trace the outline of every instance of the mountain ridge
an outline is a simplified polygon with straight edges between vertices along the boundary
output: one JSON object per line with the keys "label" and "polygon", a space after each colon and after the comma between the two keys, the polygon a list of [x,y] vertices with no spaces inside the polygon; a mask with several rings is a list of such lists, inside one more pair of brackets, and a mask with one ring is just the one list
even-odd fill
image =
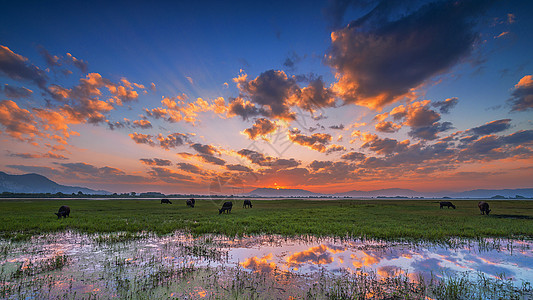
{"label": "mountain ridge", "polygon": [[60,192],[66,194],[76,193],[81,192],[85,194],[111,194],[110,192],[103,190],[95,190],[83,187],[61,185],[40,174],[31,173],[20,175],[11,175],[4,172],[0,171],[0,193],[4,192],[19,193],[50,193],[54,194]]}

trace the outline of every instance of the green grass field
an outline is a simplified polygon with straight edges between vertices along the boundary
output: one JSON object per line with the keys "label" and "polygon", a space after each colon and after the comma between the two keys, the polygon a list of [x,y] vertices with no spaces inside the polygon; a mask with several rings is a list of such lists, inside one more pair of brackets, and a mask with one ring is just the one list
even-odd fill
{"label": "green grass field", "polygon": [[[66,230],[72,230],[90,234],[95,233],[124,232],[128,233],[151,232],[158,234],[168,234],[178,230],[185,230],[197,234],[213,233],[231,236],[249,234],[306,235],[373,238],[391,240],[399,239],[441,241],[454,237],[468,238],[495,237],[533,238],[533,201],[489,201],[492,211],[490,216],[482,215],[477,207],[478,200],[453,200],[458,209],[440,209],[437,200],[260,200],[253,201],[253,209],[242,209],[243,200],[233,200],[234,205],[231,213],[219,215],[218,210],[225,200],[197,200],[195,208],[186,207],[185,200],[172,200],[174,204],[160,204],[159,199],[149,200],[126,199],[122,200],[0,200],[0,238],[23,239],[33,235]],[[70,218],[57,220],[55,213],[61,205],[71,206]]]}

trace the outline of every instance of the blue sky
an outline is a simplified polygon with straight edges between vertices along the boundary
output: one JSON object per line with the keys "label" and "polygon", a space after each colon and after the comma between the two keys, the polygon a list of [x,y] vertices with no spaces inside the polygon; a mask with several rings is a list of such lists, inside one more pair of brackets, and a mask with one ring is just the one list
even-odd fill
{"label": "blue sky", "polygon": [[199,1],[193,3],[89,2],[54,1],[50,3],[19,1],[7,4],[0,14],[0,102],[0,168],[9,174],[40,173],[62,183],[116,191],[215,192],[213,181],[225,189],[282,186],[324,192],[400,187],[422,190],[459,190],[494,187],[507,188],[529,187],[533,168],[532,151],[532,50],[533,6],[528,1],[300,1],[238,2]]}

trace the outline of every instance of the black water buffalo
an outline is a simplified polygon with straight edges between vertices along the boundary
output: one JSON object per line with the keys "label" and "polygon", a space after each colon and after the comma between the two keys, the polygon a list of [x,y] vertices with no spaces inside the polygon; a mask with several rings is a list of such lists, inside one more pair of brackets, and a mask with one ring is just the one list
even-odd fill
{"label": "black water buffalo", "polygon": [[489,204],[483,201],[479,201],[481,202],[478,202],[478,206],[481,212],[481,214],[484,214],[489,215],[489,214],[491,210],[489,208]]}
{"label": "black water buffalo", "polygon": [[70,211],[70,207],[64,205],[60,207],[58,213],[55,213],[58,217],[59,220],[62,217],[67,218],[65,217],[69,217]]}
{"label": "black water buffalo", "polygon": [[172,204],[172,202],[168,199],[161,199],[161,204]]}
{"label": "black water buffalo", "polygon": [[195,204],[195,199],[193,198],[186,200],[186,205],[191,207],[194,208]]}
{"label": "black water buffalo", "polygon": [[248,207],[252,208],[252,204],[250,200],[244,200],[243,207],[244,208]]}
{"label": "black water buffalo", "polygon": [[456,206],[450,202],[446,201],[442,201],[441,203],[440,201],[440,207],[441,209],[445,206],[449,208],[452,207],[454,209],[456,209]]}
{"label": "black water buffalo", "polygon": [[230,213],[233,205],[233,203],[229,201],[224,203],[221,209],[219,209],[219,214],[222,214],[224,212]]}

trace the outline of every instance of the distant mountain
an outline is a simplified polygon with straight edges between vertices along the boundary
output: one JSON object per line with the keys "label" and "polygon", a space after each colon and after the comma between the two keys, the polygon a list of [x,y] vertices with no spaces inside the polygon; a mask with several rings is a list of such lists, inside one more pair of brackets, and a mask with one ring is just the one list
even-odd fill
{"label": "distant mountain", "polygon": [[262,188],[256,188],[256,189],[248,193],[243,194],[248,196],[271,197],[307,197],[311,196],[315,197],[319,196],[323,196],[323,194],[316,193],[301,189],[284,189]]}
{"label": "distant mountain", "polygon": [[428,193],[423,193],[408,189],[392,188],[387,189],[383,189],[368,191],[362,191],[354,190],[346,192],[333,194],[334,196],[365,197],[381,197],[379,196],[388,197],[394,197],[398,196],[411,197],[419,197],[426,196]]}
{"label": "distant mountain", "polygon": [[93,190],[88,188],[60,185],[44,176],[35,173],[20,175],[10,175],[0,171],[0,193],[4,192],[21,193],[50,193],[54,194],[60,192],[66,194],[78,193],[80,191],[85,194],[111,194],[110,192],[99,190]]}
{"label": "distant mountain", "polygon": [[533,188],[525,188],[521,189],[495,189],[491,190],[487,189],[479,189],[468,191],[458,193],[454,193],[448,196],[455,198],[489,198],[494,196],[499,195],[509,198],[510,197],[514,197],[518,195],[528,198],[533,198]]}

